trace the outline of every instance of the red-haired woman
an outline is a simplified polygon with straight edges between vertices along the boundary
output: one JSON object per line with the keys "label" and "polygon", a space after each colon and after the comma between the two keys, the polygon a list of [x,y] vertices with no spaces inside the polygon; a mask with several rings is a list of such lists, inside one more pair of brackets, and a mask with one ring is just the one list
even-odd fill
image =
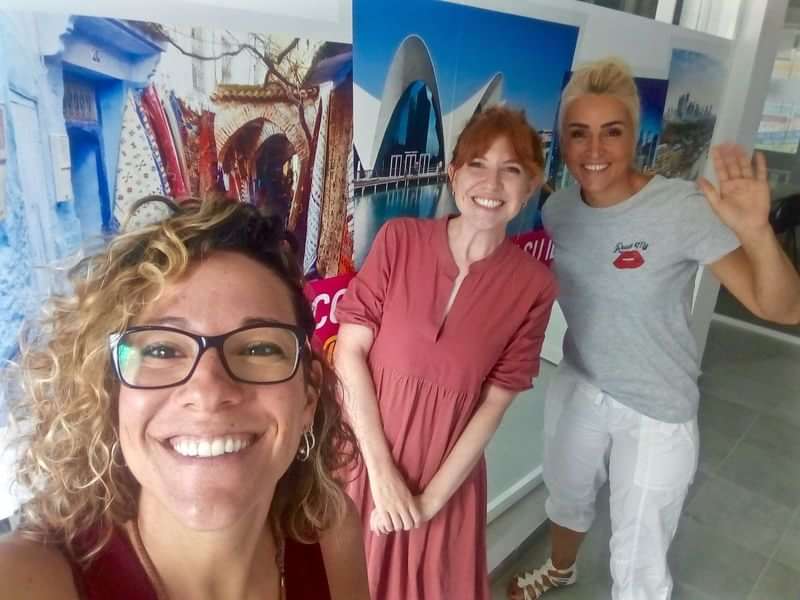
{"label": "red-haired woman", "polygon": [[557,286],[550,272],[507,239],[506,228],[542,182],[543,160],[542,143],[521,112],[496,106],[473,117],[459,138],[448,173],[459,215],[435,220],[398,219],[388,222],[379,232],[364,265],[337,307],[340,326],[334,358],[345,388],[345,405],[365,459],[366,472],[362,469],[348,489],[363,517],[371,595],[382,600],[489,599],[485,538],[487,490],[483,452],[515,395],[528,387],[538,371],[540,350]]}

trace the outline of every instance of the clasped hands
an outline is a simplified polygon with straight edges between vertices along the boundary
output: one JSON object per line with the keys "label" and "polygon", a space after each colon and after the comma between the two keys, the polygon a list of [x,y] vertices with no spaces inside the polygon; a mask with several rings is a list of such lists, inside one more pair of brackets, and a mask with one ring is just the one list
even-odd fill
{"label": "clasped hands", "polygon": [[416,496],[412,495],[406,483],[393,465],[391,468],[381,469],[381,473],[370,474],[370,486],[375,507],[370,514],[369,525],[372,532],[380,534],[387,534],[403,530],[407,531],[416,528],[432,519],[441,508],[441,504],[426,491]]}

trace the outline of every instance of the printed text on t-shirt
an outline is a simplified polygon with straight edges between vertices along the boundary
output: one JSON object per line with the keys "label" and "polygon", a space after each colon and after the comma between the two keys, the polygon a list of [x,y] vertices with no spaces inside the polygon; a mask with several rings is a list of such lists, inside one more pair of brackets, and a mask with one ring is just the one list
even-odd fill
{"label": "printed text on t-shirt", "polygon": [[617,242],[613,253],[617,255],[612,264],[619,269],[636,269],[644,265],[645,261],[643,254],[650,247],[647,241],[638,241],[630,243]]}

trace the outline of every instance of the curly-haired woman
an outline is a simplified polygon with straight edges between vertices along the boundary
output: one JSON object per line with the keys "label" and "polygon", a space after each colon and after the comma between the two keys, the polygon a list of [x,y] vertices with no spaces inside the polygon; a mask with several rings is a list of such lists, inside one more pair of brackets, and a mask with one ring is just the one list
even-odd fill
{"label": "curly-haired woman", "polygon": [[39,342],[25,351],[22,367],[26,390],[20,408],[34,427],[19,467],[19,481],[32,492],[17,532],[0,544],[0,580],[12,598],[147,599],[368,598],[359,518],[332,474],[353,460],[352,434],[343,423],[335,395],[336,377],[308,344],[315,323],[286,234],[247,205],[208,201],[185,204],[166,220],[116,237],[103,253],[84,260],[73,273],[74,295],[54,299]]}

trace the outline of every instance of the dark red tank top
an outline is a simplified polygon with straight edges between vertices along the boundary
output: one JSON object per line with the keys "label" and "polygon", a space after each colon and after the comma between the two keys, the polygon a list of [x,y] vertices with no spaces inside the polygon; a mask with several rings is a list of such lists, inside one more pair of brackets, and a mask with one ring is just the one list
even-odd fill
{"label": "dark red tank top", "polygon": [[[108,543],[87,567],[82,567],[71,561],[74,582],[81,600],[158,600],[155,590],[130,541],[124,531],[116,529]],[[321,550],[319,544],[304,544],[287,538],[285,549],[285,574],[286,600],[331,600]]]}

